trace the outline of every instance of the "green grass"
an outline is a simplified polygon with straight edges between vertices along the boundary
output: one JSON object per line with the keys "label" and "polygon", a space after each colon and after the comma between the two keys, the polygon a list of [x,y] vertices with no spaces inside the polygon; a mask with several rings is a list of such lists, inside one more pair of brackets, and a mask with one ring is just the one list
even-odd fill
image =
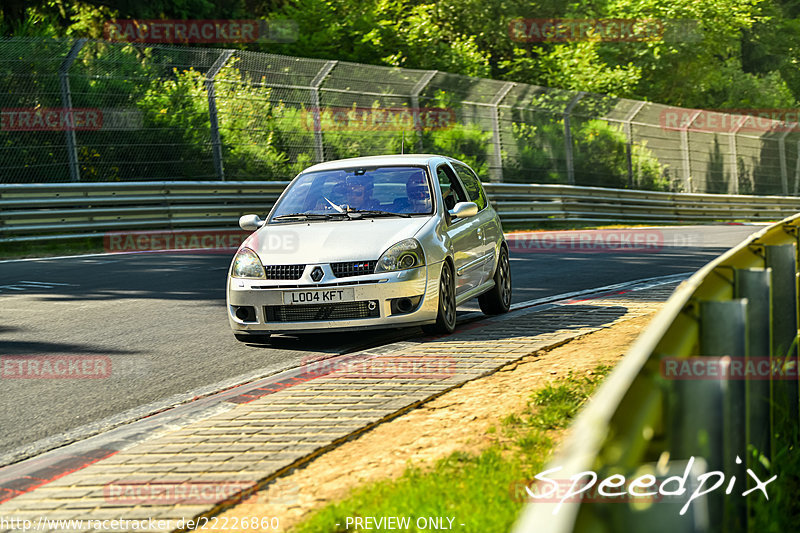
{"label": "green grass", "polygon": [[553,449],[552,430],[566,427],[611,367],[599,366],[589,377],[571,375],[534,393],[523,412],[508,414],[500,420],[501,432],[493,426],[486,434],[492,435],[493,443],[479,455],[456,452],[427,468],[410,465],[399,479],[380,481],[356,488],[346,499],[323,507],[293,529],[293,533],[324,533],[354,531],[354,527],[346,528],[346,517],[411,517],[410,531],[418,531],[415,522],[417,517],[454,517],[453,528],[465,532],[508,532],[524,504],[511,496],[511,487],[518,482],[531,479],[542,470]]}
{"label": "green grass", "polygon": [[800,432],[795,426],[784,438],[776,441],[783,444],[777,448],[771,463],[756,450],[751,450],[755,463],[762,463],[754,468],[758,477],[764,482],[775,474],[779,477],[767,485],[766,489],[770,500],[766,501],[759,490],[746,497],[754,502],[751,506],[751,530],[766,533],[780,533],[797,530],[797,526],[800,522],[800,465],[800,447],[796,443],[800,442]]}
{"label": "green grass", "polygon": [[0,259],[17,259],[21,258],[87,254],[104,252],[103,241],[103,237],[90,237],[92,238],[70,239],[59,239],[31,242],[7,243],[0,243]]}

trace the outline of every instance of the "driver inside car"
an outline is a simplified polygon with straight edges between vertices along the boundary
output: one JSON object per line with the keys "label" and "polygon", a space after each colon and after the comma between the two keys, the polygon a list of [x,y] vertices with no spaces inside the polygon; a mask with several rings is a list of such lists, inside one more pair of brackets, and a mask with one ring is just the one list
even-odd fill
{"label": "driver inside car", "polygon": [[347,176],[346,183],[347,190],[345,203],[350,209],[359,210],[379,210],[381,207],[377,199],[372,198],[374,186],[373,179],[365,175],[360,175],[356,176]]}
{"label": "driver inside car", "polygon": [[431,209],[431,199],[427,181],[423,173],[419,172],[409,177],[406,183],[406,198],[400,198],[394,201],[394,206],[395,212],[404,213],[428,213]]}

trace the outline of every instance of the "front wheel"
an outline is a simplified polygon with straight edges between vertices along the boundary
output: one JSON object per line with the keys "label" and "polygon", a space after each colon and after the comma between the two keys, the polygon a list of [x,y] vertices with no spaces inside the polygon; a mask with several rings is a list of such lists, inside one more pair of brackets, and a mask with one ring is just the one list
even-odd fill
{"label": "front wheel", "polygon": [[483,312],[488,315],[495,315],[508,312],[510,308],[511,296],[512,295],[510,267],[508,253],[505,247],[501,247],[498,263],[495,271],[494,278],[495,285],[491,290],[478,297],[480,307]]}
{"label": "front wheel", "polygon": [[438,312],[435,324],[422,326],[424,331],[429,334],[448,334],[454,331],[456,323],[455,281],[452,268],[448,262],[444,262],[442,268],[440,279],[438,306]]}

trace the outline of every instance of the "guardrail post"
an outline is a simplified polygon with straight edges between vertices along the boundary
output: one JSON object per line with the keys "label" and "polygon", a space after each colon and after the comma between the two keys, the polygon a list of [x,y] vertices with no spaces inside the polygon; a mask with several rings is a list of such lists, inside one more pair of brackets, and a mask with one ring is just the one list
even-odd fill
{"label": "guardrail post", "polygon": [[[707,433],[709,441],[708,451],[710,455],[705,457],[712,471],[711,465],[717,464],[729,476],[735,475],[739,479],[746,479],[747,475],[744,463],[735,461],[737,456],[744,462],[747,454],[746,427],[746,395],[745,382],[740,379],[732,379],[720,378],[720,384],[723,389],[722,410],[715,413],[716,416],[722,415],[721,432],[714,436],[711,427]],[[736,359],[745,357],[748,343],[746,332],[748,301],[743,299],[728,301],[700,301],[700,353],[704,356],[729,356]],[[747,519],[747,508],[744,501],[739,498],[727,498],[716,494],[708,499],[710,524],[721,524],[721,531],[733,533],[746,531]]]}
{"label": "guardrail post", "polygon": [[416,145],[418,153],[423,151],[423,140],[422,138],[423,130],[419,114],[420,108],[419,99],[419,95],[438,72],[437,70],[433,70],[426,72],[412,89],[410,95],[413,112],[414,122],[418,137]]}
{"label": "guardrail post", "polygon": [[329,74],[336,65],[338,61],[328,61],[323,66],[311,82],[313,112],[314,128],[315,154],[315,162],[319,163],[324,161],[324,149],[321,125],[321,119],[319,93],[319,88]]}
{"label": "guardrail post", "polygon": [[494,164],[490,166],[490,180],[493,182],[503,182],[502,153],[502,148],[499,123],[499,104],[516,84],[512,82],[507,82],[498,92],[492,100],[491,103],[494,154],[493,155]]}
{"label": "guardrail post", "polygon": [[[747,299],[747,358],[769,358],[772,348],[772,296],[771,287],[772,269],[734,269],[734,277],[735,297]],[[746,380],[747,412],[747,445],[751,446],[766,458],[771,458],[770,435],[771,431],[769,406],[770,402],[770,380],[764,379]],[[748,453],[748,465],[753,461]]]}
{"label": "guardrail post", "polygon": [[[771,354],[772,340],[772,318],[771,269],[734,269],[734,297],[747,299],[746,333],[747,337],[747,358],[759,358],[757,365]],[[771,438],[772,431],[770,413],[771,389],[771,379],[749,379],[745,381],[746,413],[746,443],[748,451],[744,459],[746,466],[754,471],[758,471],[757,460],[750,451],[756,451],[759,456],[772,462]],[[752,508],[752,500],[747,500],[748,509]],[[753,487],[752,480],[748,480],[748,489]]]}
{"label": "guardrail post", "polygon": [[223,181],[225,180],[221,147],[221,141],[218,124],[218,118],[214,82],[215,77],[227,62],[233,53],[233,50],[224,50],[212,65],[207,73],[205,82],[207,93],[209,113],[210,131],[212,154],[215,173],[219,180]]}
{"label": "guardrail post", "polygon": [[[798,359],[796,339],[797,335],[796,248],[796,244],[765,245],[766,265],[772,269],[772,285],[773,289],[772,306],[773,330],[773,350],[771,355],[776,359],[776,363],[792,369],[797,373]],[[776,430],[772,432],[773,438],[776,431],[783,434],[783,428],[796,426],[799,412],[798,399],[798,381],[776,381],[773,385],[773,411],[772,418]],[[776,444],[773,440],[771,446],[774,451]]]}
{"label": "guardrail post", "polygon": [[62,106],[62,112],[67,116],[67,126],[65,130],[66,146],[69,164],[70,179],[74,182],[80,182],[80,171],[78,162],[74,118],[72,115],[72,107],[71,94],[68,73],[78,54],[88,40],[84,38],[75,41],[67,56],[58,68]]}
{"label": "guardrail post", "polygon": [[572,98],[565,109],[563,116],[564,126],[565,152],[567,175],[567,181],[570,186],[575,184],[572,137],[571,133],[570,114],[579,101],[583,98],[586,92],[579,92],[576,96]]}
{"label": "guardrail post", "polygon": [[635,104],[630,112],[626,116],[623,121],[623,127],[626,138],[626,154],[628,177],[628,187],[633,189],[634,185],[633,169],[632,160],[632,149],[633,143],[631,125],[632,121],[642,108],[646,102],[640,101]]}

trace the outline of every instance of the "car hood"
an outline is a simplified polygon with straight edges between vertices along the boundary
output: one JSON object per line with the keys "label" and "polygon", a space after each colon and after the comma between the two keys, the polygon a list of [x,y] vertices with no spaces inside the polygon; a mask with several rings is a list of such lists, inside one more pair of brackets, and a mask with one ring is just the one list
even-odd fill
{"label": "car hood", "polygon": [[257,252],[263,264],[305,264],[353,261],[377,260],[386,249],[395,243],[414,236],[431,217],[425,217],[398,218],[369,218],[354,220],[348,220],[278,224],[266,225],[254,233],[244,241],[243,245]]}

